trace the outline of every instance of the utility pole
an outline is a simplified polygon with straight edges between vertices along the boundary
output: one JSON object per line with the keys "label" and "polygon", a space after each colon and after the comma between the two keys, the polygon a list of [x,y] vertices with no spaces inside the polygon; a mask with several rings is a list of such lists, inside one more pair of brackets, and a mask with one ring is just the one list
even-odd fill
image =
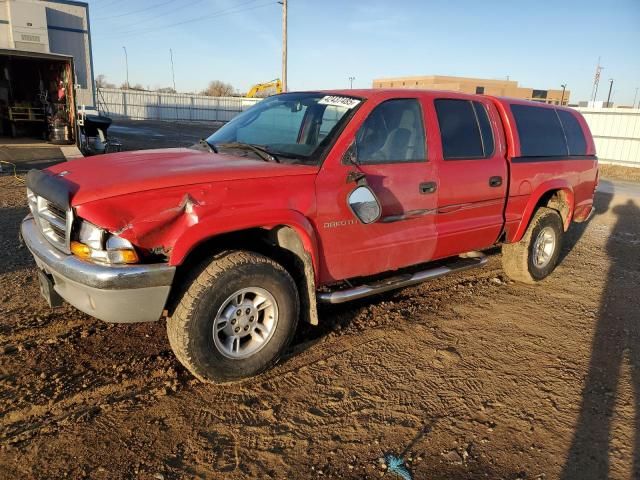
{"label": "utility pole", "polygon": [[610,106],[610,100],[612,91],[612,87],[614,80],[615,79],[609,79],[610,85],[607,99],[606,108],[609,108]]}
{"label": "utility pole", "polygon": [[561,85],[562,89],[562,93],[560,105],[562,106],[563,104],[565,93],[566,88],[567,84],[563,84]]}
{"label": "utility pole", "polygon": [[350,85],[350,89],[353,89],[353,82],[355,79],[355,77],[351,76],[349,77]]}
{"label": "utility pole", "polygon": [[172,76],[173,86],[174,92],[177,92],[176,88],[175,77],[174,66],[172,50],[170,47],[170,56],[171,66]]}
{"label": "utility pole", "polygon": [[287,92],[287,11],[288,9],[287,0],[283,0],[276,2],[282,5],[282,71],[282,88],[283,92]]}
{"label": "utility pole", "polygon": [[129,79],[128,60],[128,56],[127,51],[125,46],[121,47],[123,48],[125,56],[125,60],[126,76],[126,88],[129,89]]}
{"label": "utility pole", "polygon": [[[638,88],[635,89],[634,99],[632,104],[632,108],[635,108],[636,100],[638,93]],[[640,104],[639,105],[640,107]]]}

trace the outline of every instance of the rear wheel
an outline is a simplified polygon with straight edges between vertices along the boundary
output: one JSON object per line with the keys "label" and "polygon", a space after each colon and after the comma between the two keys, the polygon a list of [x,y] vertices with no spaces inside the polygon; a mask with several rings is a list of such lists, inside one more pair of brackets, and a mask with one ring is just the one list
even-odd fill
{"label": "rear wheel", "polygon": [[562,245],[563,229],[562,218],[556,210],[544,207],[540,207],[534,215],[522,239],[516,243],[502,245],[502,263],[504,271],[511,279],[531,284],[546,278],[556,267]]}
{"label": "rear wheel", "polygon": [[291,276],[282,266],[265,256],[246,251],[230,251],[216,255],[187,288],[178,306],[167,324],[168,337],[175,354],[182,364],[201,380],[217,382],[229,382],[256,375],[275,363],[291,340],[296,329],[299,313],[299,302],[297,288]]}

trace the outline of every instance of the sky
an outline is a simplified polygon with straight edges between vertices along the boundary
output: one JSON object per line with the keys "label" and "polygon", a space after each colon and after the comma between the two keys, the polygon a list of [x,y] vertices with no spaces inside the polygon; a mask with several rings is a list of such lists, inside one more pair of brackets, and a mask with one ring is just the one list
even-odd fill
{"label": "sky", "polygon": [[[288,20],[288,90],[347,88],[352,76],[354,88],[370,88],[373,78],[422,75],[444,75],[517,80],[521,86],[539,89],[559,89],[564,82],[571,93],[571,102],[590,99],[598,57],[603,67],[598,94],[598,100],[606,100],[610,78],[614,78],[612,102],[631,104],[640,82],[640,0],[508,0],[289,0]],[[108,81],[119,85],[125,81],[125,46],[129,62],[129,82],[151,88],[172,86],[170,48],[173,52],[176,87],[178,91],[201,91],[212,80],[222,80],[243,93],[254,83],[265,82],[281,76],[282,37],[281,6],[273,0],[89,0],[95,76],[105,74]]]}

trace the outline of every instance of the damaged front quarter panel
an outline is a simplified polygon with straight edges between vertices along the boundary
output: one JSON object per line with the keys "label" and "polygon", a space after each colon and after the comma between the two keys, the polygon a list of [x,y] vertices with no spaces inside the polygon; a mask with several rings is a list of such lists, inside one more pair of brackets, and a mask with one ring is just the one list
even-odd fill
{"label": "damaged front quarter panel", "polygon": [[155,254],[168,255],[179,236],[206,216],[216,214],[224,204],[227,188],[218,184],[214,190],[210,185],[197,187],[185,193],[184,187],[167,189],[161,192],[155,191],[137,193],[121,197],[115,197],[77,206],[76,211],[78,216],[104,228],[117,235],[130,241],[135,245]]}

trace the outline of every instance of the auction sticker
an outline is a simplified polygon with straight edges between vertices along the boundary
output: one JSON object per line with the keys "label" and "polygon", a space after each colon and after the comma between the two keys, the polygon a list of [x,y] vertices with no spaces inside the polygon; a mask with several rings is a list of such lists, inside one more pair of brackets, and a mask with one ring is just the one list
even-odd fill
{"label": "auction sticker", "polygon": [[356,106],[360,103],[360,100],[358,99],[348,97],[329,95],[331,96],[326,96],[319,100],[318,104],[344,107],[350,109]]}

